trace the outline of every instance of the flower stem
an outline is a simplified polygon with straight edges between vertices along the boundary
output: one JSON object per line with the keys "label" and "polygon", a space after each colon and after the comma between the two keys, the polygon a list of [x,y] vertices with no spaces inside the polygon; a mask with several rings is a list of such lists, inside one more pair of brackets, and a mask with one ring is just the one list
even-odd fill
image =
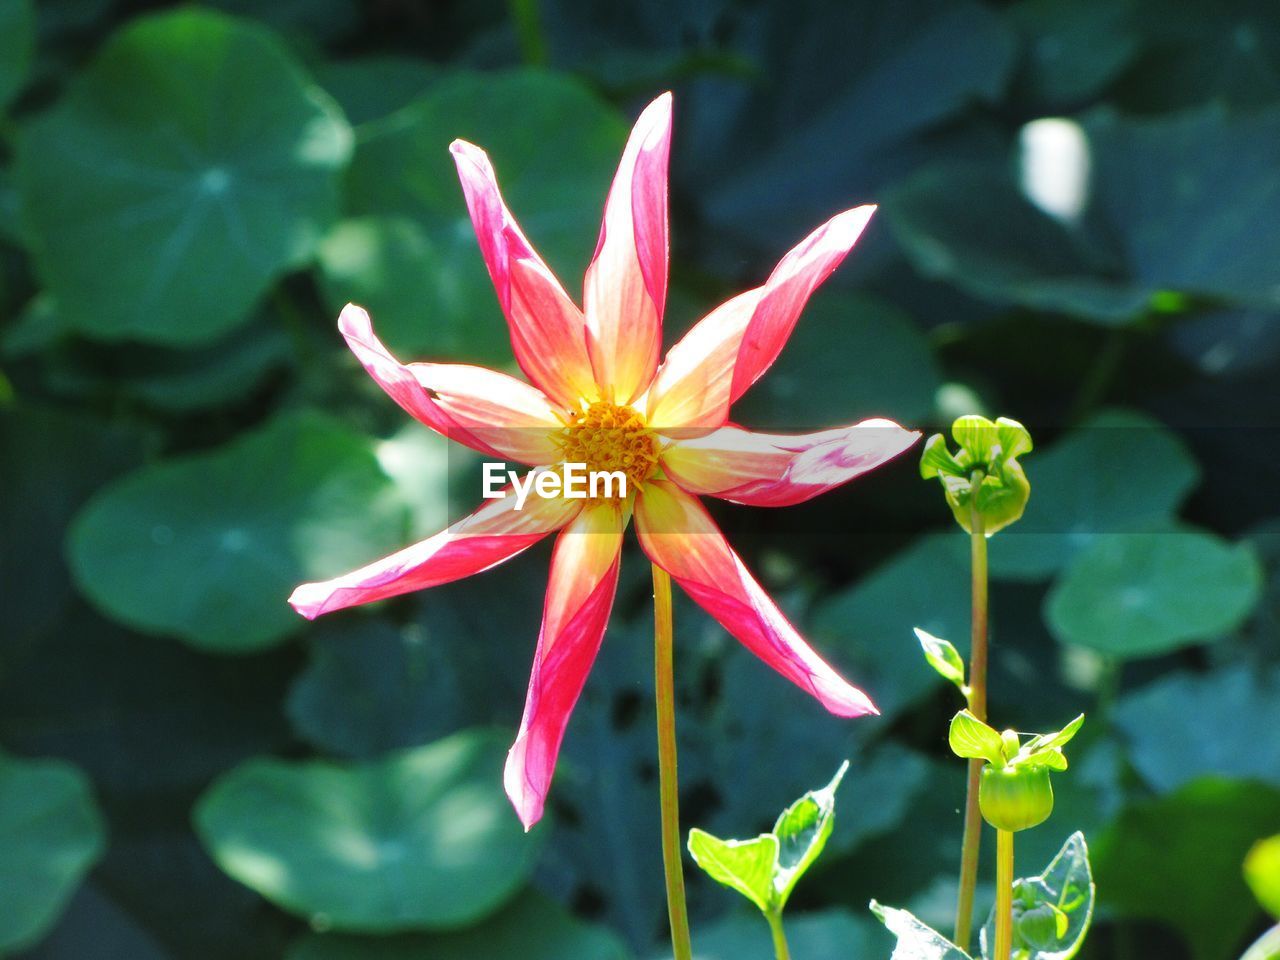
{"label": "flower stem", "polygon": [[[970,668],[969,673],[969,709],[979,719],[985,721],[987,712],[988,616],[988,571],[987,544],[982,515],[976,508],[976,496],[970,517],[971,537],[971,591],[972,595]],[[978,793],[982,759],[970,759],[968,763],[968,772],[961,861],[954,943],[967,952],[970,943],[974,894],[977,878],[982,827]]]}
{"label": "flower stem", "polygon": [[1014,835],[1013,831],[997,830],[997,897],[995,913],[995,947],[992,960],[1009,960],[1012,947],[1012,900],[1014,857]]}
{"label": "flower stem", "polygon": [[775,960],[790,960],[790,954],[783,927],[781,910],[767,911],[765,915],[771,929],[775,954]]}
{"label": "flower stem", "polygon": [[684,888],[679,821],[674,679],[671,583],[669,575],[657,565],[653,565],[655,628],[655,680],[657,715],[662,843],[669,919],[675,960],[693,960]]}

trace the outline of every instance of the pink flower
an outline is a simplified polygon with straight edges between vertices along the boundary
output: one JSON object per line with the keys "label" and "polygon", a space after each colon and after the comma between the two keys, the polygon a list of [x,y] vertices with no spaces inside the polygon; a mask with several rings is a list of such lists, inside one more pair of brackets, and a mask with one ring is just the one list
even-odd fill
{"label": "pink flower", "polygon": [[451,145],[480,247],[507,319],[515,356],[530,383],[488,369],[453,364],[399,363],[375,337],[366,311],[349,304],[338,327],[370,375],[410,414],[442,434],[490,456],[538,467],[584,462],[589,470],[621,470],[628,478],[626,498],[571,499],[530,496],[519,510],[514,495],[488,501],[474,513],[425,541],[336,579],[298,586],[289,601],[306,618],[467,577],[503,562],[558,530],[523,721],[505,768],[506,791],[526,829],[540,819],[565,729],[601,643],[616,590],[623,532],[633,514],[644,553],[747,648],[838,716],[851,717],[877,712],[866,695],[843,679],[808,646],[730,547],[696,496],[707,495],[755,506],[784,506],[822,494],[903,452],[920,436],[884,419],[802,435],[762,435],[728,423],[729,407],[775,362],[811,292],[844,260],[875,209],[867,205],[834,216],[786,254],[765,283],[715,308],[659,361],[668,270],[667,179],[672,99],[665,93],[644,110],[630,137],[606,203],[598,246],[585,278],[584,309],[579,309],[529,243],[505,206],[486,153],[463,140]]}

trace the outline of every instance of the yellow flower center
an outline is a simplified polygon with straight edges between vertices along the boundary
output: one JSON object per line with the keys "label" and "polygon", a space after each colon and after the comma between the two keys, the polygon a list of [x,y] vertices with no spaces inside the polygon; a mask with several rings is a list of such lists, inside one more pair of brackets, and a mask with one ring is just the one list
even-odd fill
{"label": "yellow flower center", "polygon": [[584,463],[589,472],[621,472],[627,476],[627,493],[640,489],[640,485],[657,470],[659,455],[659,443],[642,415],[630,406],[616,405],[605,400],[589,403],[584,410],[569,412],[564,430],[558,439],[566,463]]}

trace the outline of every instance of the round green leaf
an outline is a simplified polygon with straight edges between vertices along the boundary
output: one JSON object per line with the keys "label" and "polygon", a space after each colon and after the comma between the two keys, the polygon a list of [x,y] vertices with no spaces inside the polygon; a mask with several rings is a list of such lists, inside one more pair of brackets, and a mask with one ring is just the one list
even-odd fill
{"label": "round green leaf", "polygon": [[426,90],[442,74],[439,68],[422,59],[394,56],[376,56],[365,58],[324,62],[316,67],[316,79],[337,101],[352,124],[357,125],[381,118],[407,105]]}
{"label": "round green leaf", "polygon": [[1136,411],[1114,410],[1102,412],[1044,451],[1024,463],[1033,492],[1021,522],[990,541],[991,574],[1007,579],[1036,580],[1051,577],[1102,534],[1137,532],[1168,525],[1199,478],[1199,469],[1180,437],[1157,421]]}
{"label": "round green leaf", "polygon": [[34,10],[31,0],[0,0],[0,107],[4,106],[21,87],[33,56],[35,41],[34,31],[35,21]]}
{"label": "round green leaf", "polygon": [[1260,596],[1262,574],[1257,557],[1247,544],[1233,545],[1206,533],[1171,531],[1163,533],[1109,534],[1101,538],[1072,562],[1046,598],[1045,619],[1058,639],[1120,658],[1150,656],[1218,637],[1239,625],[1255,606]]}
{"label": "round green leaf", "polygon": [[626,125],[618,113],[577,81],[552,73],[525,70],[486,74],[455,74],[435,82],[415,104],[362,127],[349,178],[349,214],[410,219],[420,230],[416,234],[399,225],[349,227],[327,243],[322,263],[326,290],[335,309],[350,300],[364,297],[392,349],[479,361],[510,360],[503,318],[477,245],[448,146],[455,137],[469,140],[488,152],[507,203],[529,239],[575,297],[597,239],[605,197],[625,139]]}
{"label": "round green leaf", "polygon": [[243,321],[253,304],[283,272],[309,262],[322,231],[337,213],[339,173],[349,159],[352,137],[348,124],[326,95],[310,82],[272,34],[259,26],[208,11],[187,9],[140,19],[111,39],[58,107],[30,124],[18,144],[18,177],[26,229],[39,272],[71,326],[93,336],[185,344],[208,341]]}
{"label": "round green leaf", "polygon": [[105,613],[140,630],[177,636],[197,646],[223,653],[267,647],[304,625],[285,600],[300,581],[327,578],[373,560],[402,545],[407,519],[402,499],[377,462],[372,443],[327,416],[302,411],[282,417],[216,451],[146,466],[100,491],[75,519],[68,544],[70,565],[80,587]]}
{"label": "round green leaf", "polygon": [[0,913],[0,952],[34,943],[52,925],[91,866],[101,857],[105,843],[105,827],[93,800],[90,782],[78,769],[59,761],[24,761],[0,755],[0,889],[5,891]]}
{"label": "round green leaf", "polygon": [[384,932],[465,926],[490,913],[520,888],[528,877],[547,831],[525,834],[507,802],[501,783],[507,740],[489,731],[465,731],[443,740],[369,764],[345,766],[322,762],[294,763],[269,760],[249,761],[218,780],[197,803],[194,823],[203,842],[222,870],[282,908],[334,929],[359,932]]}
{"label": "round green leaf", "polygon": [[462,931],[437,934],[412,934],[375,938],[346,935],[310,935],[295,943],[285,960],[477,960],[481,958],[519,958],[523,960],[627,960],[631,956],[617,936],[605,927],[582,922],[554,901],[535,893],[526,893],[481,924]]}
{"label": "round green leaf", "polygon": [[813,297],[779,359],[763,379],[750,390],[733,410],[735,419],[761,429],[797,430],[828,427],[878,415],[908,423],[926,420],[933,408],[934,394],[942,382],[939,367],[926,340],[911,317],[889,303],[870,297],[828,293]]}
{"label": "round green leaf", "polygon": [[1116,707],[1113,719],[1129,744],[1129,761],[1152,787],[1161,792],[1171,791],[1199,775],[1213,774],[1234,779],[1257,779],[1280,787],[1280,738],[1274,735],[1280,728],[1280,670],[1261,675],[1243,664],[1203,675],[1173,674],[1125,696]]}

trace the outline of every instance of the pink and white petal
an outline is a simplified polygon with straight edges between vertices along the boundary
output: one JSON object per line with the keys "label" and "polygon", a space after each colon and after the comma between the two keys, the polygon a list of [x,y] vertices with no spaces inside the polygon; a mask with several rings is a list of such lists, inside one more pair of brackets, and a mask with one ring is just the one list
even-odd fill
{"label": "pink and white petal", "polygon": [[743,335],[765,290],[757,288],[739,295],[719,306],[687,332],[685,336],[671,348],[658,371],[648,397],[647,420],[656,429],[686,429],[693,432],[720,427],[728,418],[733,372]]}
{"label": "pink and white petal", "polygon": [[658,97],[640,116],[631,134],[607,200],[598,245],[585,277],[584,304],[587,327],[587,346],[596,381],[605,397],[619,404],[628,404],[647,389],[658,363],[668,275],[668,219],[667,178],[671,131],[671,94]]}
{"label": "pink and white petal", "polygon": [[617,585],[624,518],[617,504],[604,503],[588,507],[560,534],[554,550],[542,625],[530,679],[525,709],[518,736],[508,755],[504,776],[505,789],[526,831],[540,820],[568,721],[597,655],[609,617]]}
{"label": "pink and white petal", "polygon": [[509,327],[514,355],[524,373],[562,408],[576,408],[579,398],[594,399],[594,377],[586,345],[586,327],[583,315],[525,237],[503,201],[491,163],[482,149],[459,139],[450,145],[478,242]]}
{"label": "pink and white petal", "polygon": [[668,481],[647,482],[637,500],[635,518],[640,544],[650,559],[666,571],[701,606],[729,632],[776,671],[818,699],[831,713],[850,718],[878,712],[865,693],[849,684],[812,650],[751,575],[698,501]]}
{"label": "pink and white petal", "polygon": [[788,339],[809,296],[840,264],[861,235],[876,208],[871,204],[840,213],[814,231],[781,260],[764,286],[764,292],[743,336],[734,368],[730,402],[736,401],[774,362]]}
{"label": "pink and white petal", "polygon": [[350,303],[342,312],[338,326],[348,344],[371,377],[409,414],[443,435],[487,454],[531,465],[555,463],[561,452],[553,437],[564,427],[547,397],[536,388],[510,376],[486,368],[466,365],[417,363],[400,364],[374,334],[368,312]]}
{"label": "pink and white petal", "polygon": [[726,426],[704,436],[668,444],[662,452],[662,465],[666,475],[688,493],[713,496],[751,506],[788,506],[816,497],[894,458],[912,446],[921,435],[886,419],[871,419],[849,426],[801,435],[758,434],[735,426]]}
{"label": "pink and white petal", "polygon": [[844,212],[817,229],[782,259],[765,284],[727,301],[694,326],[669,352],[658,372],[648,398],[648,421],[663,430],[686,428],[693,434],[719,427],[727,421],[731,404],[773,364],[789,337],[810,294],[839,265],[858,238],[875,208],[867,206]]}
{"label": "pink and white petal", "polygon": [[350,573],[322,582],[306,583],[296,588],[288,601],[296,611],[309,619],[331,612],[458,580],[501,564],[572,521],[581,510],[583,501],[530,497],[519,510],[515,495],[509,495],[487,502],[475,512],[428,539]]}

